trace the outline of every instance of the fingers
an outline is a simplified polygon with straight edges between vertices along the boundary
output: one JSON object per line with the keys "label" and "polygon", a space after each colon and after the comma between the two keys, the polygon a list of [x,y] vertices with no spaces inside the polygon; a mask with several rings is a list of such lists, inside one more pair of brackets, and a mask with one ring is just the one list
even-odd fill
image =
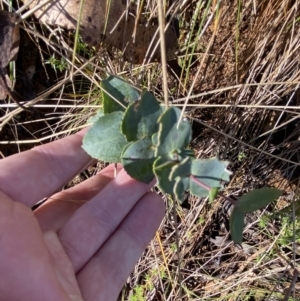
{"label": "fingers", "polygon": [[[34,213],[39,222],[41,228],[43,232],[50,230],[57,232],[71,217],[77,209],[83,205],[86,201],[91,199],[101,191],[110,181],[114,179],[115,175],[114,176],[115,170],[114,165],[112,164],[103,169],[96,175],[81,183],[66,190],[64,190],[56,194],[49,200],[36,210],[35,209]],[[122,169],[122,165],[118,165],[117,174]]]}
{"label": "fingers", "polygon": [[116,230],[115,232],[77,275],[77,278],[84,300],[90,301],[95,300],[116,300],[121,289],[131,271],[153,237],[161,222],[164,215],[164,204],[161,198],[156,193],[148,193],[138,202],[126,218]]}
{"label": "fingers", "polygon": [[34,301],[45,300],[43,301],[58,300],[66,301],[69,300],[57,278],[56,272],[53,266],[52,258],[48,251],[38,224],[33,215],[30,209],[22,204],[14,202],[8,197],[0,192],[0,210],[1,214],[0,223],[0,248],[1,252],[0,259],[0,270],[2,275],[0,283],[0,300],[13,300]]}
{"label": "fingers", "polygon": [[56,275],[64,291],[70,298],[70,300],[82,300],[82,297],[72,265],[63,248],[58,238],[56,233],[52,231],[48,231],[43,234],[44,240],[53,259],[53,264],[55,267]]}
{"label": "fingers", "polygon": [[126,172],[122,170],[115,179],[110,182],[103,190],[88,202],[79,208],[58,233],[61,241],[66,251],[74,266],[75,272],[78,272],[97,251],[119,226],[122,221],[140,199],[149,191],[151,186],[137,181],[128,176]]}
{"label": "fingers", "polygon": [[58,190],[83,169],[90,164],[91,159],[81,147],[84,131],[76,134],[56,141],[51,143],[36,147],[28,151],[7,158],[0,161],[0,191],[2,191],[13,200],[20,202],[30,207],[45,197],[49,197]]}

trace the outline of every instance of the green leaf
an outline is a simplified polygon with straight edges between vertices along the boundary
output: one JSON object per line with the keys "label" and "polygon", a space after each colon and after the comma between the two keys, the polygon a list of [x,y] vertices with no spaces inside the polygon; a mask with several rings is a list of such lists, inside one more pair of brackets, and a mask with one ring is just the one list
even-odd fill
{"label": "green leaf", "polygon": [[96,113],[97,114],[93,116],[88,119],[87,123],[95,123],[100,117],[104,116],[103,110],[101,109]]}
{"label": "green leaf", "polygon": [[185,191],[189,190],[190,183],[190,179],[187,177],[183,178],[177,177],[177,179],[176,179],[173,191],[174,194],[176,199],[181,203],[182,203],[184,199],[184,195]]}
{"label": "green leaf", "polygon": [[282,193],[282,191],[278,190],[279,189],[264,187],[266,188],[263,188],[251,191],[245,194],[239,198],[237,204],[236,202],[236,206],[239,210],[240,211],[244,213],[250,213],[264,207],[279,197]]}
{"label": "green leaf", "polygon": [[163,113],[163,108],[153,95],[147,91],[142,92],[141,99],[131,103],[126,109],[122,123],[122,132],[126,137],[128,141],[136,141],[136,140],[151,136],[158,131],[158,123],[157,123],[159,116]]}
{"label": "green leaf", "polygon": [[177,164],[172,167],[170,172],[169,179],[171,182],[175,180],[174,189],[173,187],[173,192],[177,200],[181,202],[183,202],[184,195],[185,191],[189,189],[190,181],[188,177],[190,176],[191,172],[191,157],[186,157]]}
{"label": "green leaf", "polygon": [[152,142],[154,146],[157,146],[158,142],[158,133],[156,133],[152,135]]}
{"label": "green leaf", "polygon": [[[216,158],[210,158],[212,159],[201,160],[197,159],[192,161],[192,165],[191,172],[195,179],[191,179],[190,184],[190,189],[191,193],[199,197],[207,197],[211,188],[218,187],[222,188],[223,186],[220,181],[224,181],[228,182],[230,179],[231,172],[226,169],[229,163],[228,161],[221,161]],[[200,186],[202,182],[203,186]]]}
{"label": "green leaf", "polygon": [[149,183],[153,180],[154,176],[153,169],[153,164],[155,159],[154,156],[154,148],[152,144],[151,138],[145,138],[136,142],[132,142],[125,146],[122,156],[121,160],[125,170],[131,177],[137,180],[145,183]]}
{"label": "green leaf", "polygon": [[157,147],[156,156],[163,156],[173,152],[173,151],[183,149],[187,147],[191,139],[191,133],[192,135],[191,127],[188,121],[181,121],[177,129],[177,124],[179,120],[181,114],[181,110],[175,107],[171,107],[165,111],[158,120],[160,124],[159,127],[158,138],[158,142]]}
{"label": "green leaf", "polygon": [[101,81],[100,85],[102,89],[103,104],[103,108],[104,114],[111,113],[117,111],[125,111],[125,109],[129,103],[135,101],[139,99],[140,93],[128,83],[122,79],[118,77],[114,76],[109,76],[109,77]]}
{"label": "green leaf", "polygon": [[189,149],[180,149],[182,150],[178,150],[178,153],[181,158],[184,158],[188,156],[189,157],[193,159],[195,158],[195,155],[193,150]]}
{"label": "green leaf", "polygon": [[171,171],[171,168],[178,163],[170,158],[169,156],[161,156],[163,157],[158,157],[154,162],[153,166],[153,170],[157,180],[157,184],[158,186],[164,193],[173,194],[174,184],[175,186],[175,180],[169,180],[169,176]]}
{"label": "green leaf", "polygon": [[120,158],[123,148],[127,143],[127,142],[123,134],[121,134],[120,129],[121,121],[123,116],[122,112],[118,111],[103,116],[98,119],[88,131],[85,135],[83,139],[83,147],[86,152],[92,157],[96,159],[101,160],[105,162],[115,163],[120,162]]}
{"label": "green leaf", "polygon": [[233,209],[233,210],[230,217],[230,225],[231,237],[234,242],[234,243],[238,244],[242,242],[243,237],[244,221],[245,214],[243,212],[239,211],[237,207],[235,206]]}
{"label": "green leaf", "polygon": [[213,187],[209,192],[209,202],[213,202],[216,198],[220,189],[220,187]]}
{"label": "green leaf", "polygon": [[192,161],[190,157],[186,157],[179,163],[173,166],[170,173],[169,178],[170,181],[176,180],[177,177],[182,178],[190,176],[191,172],[191,169]]}

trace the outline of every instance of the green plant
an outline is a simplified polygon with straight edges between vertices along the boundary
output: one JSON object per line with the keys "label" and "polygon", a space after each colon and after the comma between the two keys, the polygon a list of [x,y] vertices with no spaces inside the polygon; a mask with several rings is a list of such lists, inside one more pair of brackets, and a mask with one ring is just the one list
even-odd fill
{"label": "green plant", "polygon": [[95,53],[94,49],[90,47],[85,43],[84,43],[82,38],[80,35],[77,40],[76,49],[76,53],[80,54],[86,57],[91,58]]}
{"label": "green plant", "polygon": [[247,158],[247,155],[243,152],[239,152],[238,157],[237,155],[238,161],[242,161]]}
{"label": "green plant", "polygon": [[170,246],[172,252],[175,253],[177,251],[177,247],[176,243],[172,243]]}
{"label": "green plant", "polygon": [[144,295],[144,288],[141,286],[137,286],[133,289],[133,293],[130,297],[129,300],[132,301],[141,301],[145,300]]}
{"label": "green plant", "polygon": [[300,220],[299,215],[297,211],[299,211],[299,200],[294,203],[295,209],[295,215],[293,219],[292,209],[291,206],[282,210],[277,214],[281,224],[282,230],[283,230],[281,235],[278,240],[278,244],[281,246],[285,247],[295,242],[296,243],[300,243]]}
{"label": "green plant", "polygon": [[[155,177],[158,185],[162,192],[172,195],[179,201],[183,200],[184,193],[187,189],[194,195],[200,197],[209,197],[210,201],[214,200],[223,186],[223,182],[229,182],[231,172],[227,170],[228,161],[221,161],[216,158],[204,159],[196,159],[192,150],[188,148],[192,135],[191,127],[189,122],[181,119],[181,110],[175,107],[166,108],[160,104],[152,94],[147,91],[140,92],[120,78],[111,75],[100,83],[103,90],[103,108],[93,119],[94,123],[83,139],[83,147],[88,154],[99,160],[112,163],[122,162],[125,170],[132,178],[149,184]],[[264,188],[252,191],[244,195],[235,203],[231,218],[231,232],[233,240],[237,243],[241,243],[245,214],[252,212],[265,206],[282,194],[279,190],[270,188]]]}
{"label": "green plant", "polygon": [[270,218],[267,216],[265,215],[261,217],[259,221],[259,226],[261,229],[265,229],[267,224],[268,223]]}
{"label": "green plant", "polygon": [[205,223],[205,221],[206,221],[204,216],[200,216],[198,220],[198,221],[201,225]]}
{"label": "green plant", "polygon": [[153,279],[151,275],[147,274],[145,276],[145,285],[144,285],[146,289],[147,291],[148,289],[148,291],[153,289],[154,287]]}
{"label": "green plant", "polygon": [[57,70],[61,72],[67,69],[68,66],[67,63],[64,58],[58,59],[54,56],[56,55],[52,55],[45,63],[46,64],[50,64],[52,68],[56,71],[58,71]]}

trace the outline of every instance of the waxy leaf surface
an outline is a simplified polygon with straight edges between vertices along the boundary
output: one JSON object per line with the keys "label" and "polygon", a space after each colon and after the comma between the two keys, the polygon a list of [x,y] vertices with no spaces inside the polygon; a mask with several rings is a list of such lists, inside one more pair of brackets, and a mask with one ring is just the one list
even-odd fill
{"label": "waxy leaf surface", "polygon": [[163,113],[163,108],[153,95],[147,91],[143,91],[140,99],[129,104],[125,112],[123,121],[122,122],[122,132],[126,137],[128,141],[135,141],[146,137],[150,137],[158,131],[158,123],[157,123],[159,116]]}
{"label": "waxy leaf surface", "polygon": [[181,121],[178,128],[177,127],[178,122],[181,114],[181,110],[175,107],[171,107],[163,113],[159,119],[158,145],[157,146],[156,156],[163,156],[171,153],[175,150],[179,150],[183,149],[187,147],[191,139],[191,133],[192,135],[191,127],[188,121]]}
{"label": "waxy leaf surface", "polygon": [[177,177],[177,179],[176,179],[173,192],[176,199],[181,203],[183,203],[184,199],[185,190],[186,191],[189,189],[190,181],[190,180],[188,177],[182,178]]}
{"label": "waxy leaf surface", "polygon": [[192,161],[190,157],[186,157],[177,164],[173,166],[170,173],[169,178],[171,181],[177,179],[175,178],[180,177],[181,178],[190,176],[191,172],[191,169]]}
{"label": "waxy leaf surface", "polygon": [[96,113],[97,114],[93,116],[88,119],[87,123],[95,123],[100,117],[104,116],[103,110],[101,109]]}
{"label": "waxy leaf surface", "polygon": [[192,161],[191,157],[186,157],[186,158],[180,161],[181,162],[172,167],[169,177],[170,182],[175,180],[175,183],[173,191],[175,198],[181,202],[183,202],[184,194],[186,190],[189,190],[190,181],[189,177],[191,172],[191,167]]}
{"label": "waxy leaf surface", "polygon": [[156,159],[153,165],[153,170],[155,175],[157,179],[157,184],[158,186],[164,193],[173,194],[174,184],[175,184],[175,180],[169,180],[169,176],[171,172],[172,167],[177,164],[176,162],[172,161],[170,157],[166,156],[161,156]]}
{"label": "waxy leaf surface", "polygon": [[[198,160],[193,160],[192,163],[191,174],[198,180],[210,188],[218,187],[222,187],[221,181],[226,181],[227,183],[230,179],[231,172],[226,169],[229,163],[228,161],[221,161],[216,158],[212,158],[210,159]],[[207,197],[209,194],[209,190],[202,186],[194,180],[190,180],[190,189],[191,193],[199,197]]]}
{"label": "waxy leaf surface", "polygon": [[102,89],[103,104],[103,108],[104,114],[111,113],[117,111],[125,111],[125,110],[129,103],[135,101],[139,99],[140,93],[133,87],[122,79],[118,77],[114,76],[110,76],[102,81],[100,85]]}
{"label": "waxy leaf surface", "polygon": [[137,180],[145,183],[149,183],[153,180],[154,176],[153,169],[153,164],[155,159],[154,156],[154,150],[151,138],[146,138],[133,142],[126,146],[122,155],[121,161],[127,173],[133,178]]}
{"label": "waxy leaf surface", "polygon": [[115,163],[120,162],[120,157],[123,149],[127,142],[124,135],[120,131],[121,121],[123,116],[123,112],[118,111],[103,116],[98,119],[88,131],[85,135],[83,139],[83,147],[86,152],[92,157],[99,160],[106,162]]}

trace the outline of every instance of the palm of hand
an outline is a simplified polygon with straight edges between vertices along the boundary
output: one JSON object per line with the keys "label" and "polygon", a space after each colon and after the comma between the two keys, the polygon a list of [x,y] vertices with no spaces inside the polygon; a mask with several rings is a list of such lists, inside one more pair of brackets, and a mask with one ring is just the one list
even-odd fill
{"label": "palm of hand", "polygon": [[[108,166],[95,176],[76,186],[53,195],[52,194],[65,184],[85,166],[90,163],[90,159],[81,148],[82,133],[77,134],[0,161],[0,275],[0,279],[0,292],[1,300],[31,300],[56,300],[64,301],[77,300],[115,300],[131,270],[153,236],[164,214],[164,207],[161,198],[156,194],[149,192],[150,186],[131,179],[124,171],[120,171],[115,179],[113,175],[113,166]],[[30,208],[38,201],[48,195],[53,196],[33,213]]]}

